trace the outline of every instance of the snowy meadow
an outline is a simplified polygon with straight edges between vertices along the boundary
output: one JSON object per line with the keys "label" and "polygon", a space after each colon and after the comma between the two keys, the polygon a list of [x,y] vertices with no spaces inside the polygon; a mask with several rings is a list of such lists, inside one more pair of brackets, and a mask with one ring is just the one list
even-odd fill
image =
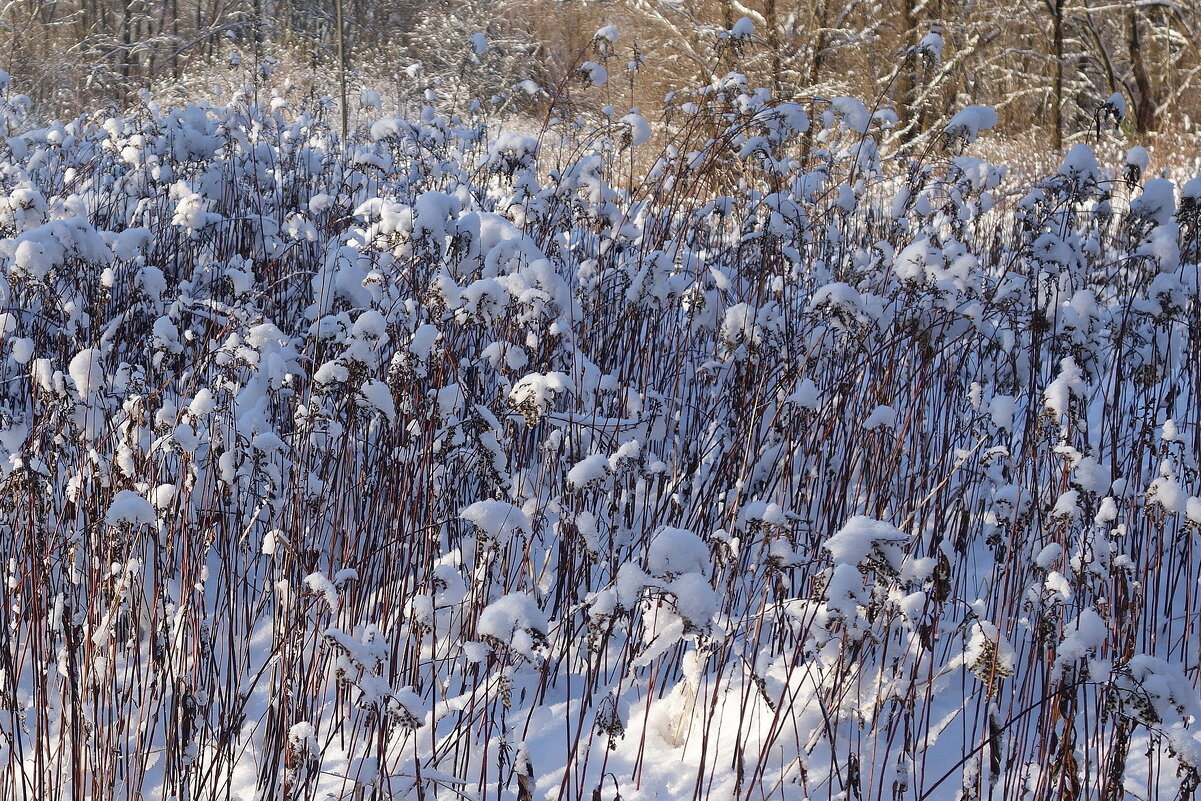
{"label": "snowy meadow", "polygon": [[915,154],[886,143],[891,117],[849,97],[782,103],[734,76],[671,98],[663,120],[625,110],[537,122],[516,133],[477,113],[367,118],[342,142],[324,109],[241,92],[224,105],[155,106],[35,127],[18,95],[0,105],[0,555],[0,799],[469,799],[473,801],[799,799],[1192,799],[1201,781],[1201,498],[1201,179],[1185,164],[1148,164],[1146,151],[1075,145],[1045,175],[976,158],[996,114],[969,106]]}

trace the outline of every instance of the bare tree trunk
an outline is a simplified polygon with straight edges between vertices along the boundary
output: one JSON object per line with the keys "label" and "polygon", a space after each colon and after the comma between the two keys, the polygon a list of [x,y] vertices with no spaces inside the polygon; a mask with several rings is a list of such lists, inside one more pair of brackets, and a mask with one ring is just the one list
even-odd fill
{"label": "bare tree trunk", "polygon": [[254,0],[252,5],[254,17],[253,29],[254,33],[254,40],[256,47],[256,56],[261,53],[262,47],[265,42],[264,33],[264,10],[262,0]]}
{"label": "bare tree trunk", "polygon": [[807,83],[811,86],[816,86],[822,78],[826,53],[827,41],[828,9],[828,0],[817,0],[814,13],[814,23],[815,33],[813,37],[813,49],[807,76]]}
{"label": "bare tree trunk", "polygon": [[917,0],[902,0],[902,15],[901,22],[904,33],[903,45],[906,49],[898,78],[897,97],[898,115],[904,141],[909,142],[917,136],[919,127],[917,110],[914,106],[918,87],[918,61],[913,50],[916,44],[917,24]]}
{"label": "bare tree trunk", "polygon": [[772,96],[777,99],[781,99],[783,95],[782,73],[783,69],[777,0],[768,0],[765,4],[764,16],[766,28],[766,40],[769,51],[771,70],[771,82]]}
{"label": "bare tree trunk", "polygon": [[121,95],[124,102],[129,101],[132,74],[131,54],[133,38],[133,2],[131,0],[123,4],[123,12],[121,26],[120,70],[122,78]]}
{"label": "bare tree trunk", "polygon": [[132,35],[130,59],[133,80],[135,84],[140,84],[145,73],[145,62],[144,49],[136,45],[144,41],[144,37],[152,34],[145,19],[144,9],[138,0],[131,3],[131,11],[134,15],[132,22]]}
{"label": "bare tree trunk", "polygon": [[1054,64],[1053,107],[1053,147],[1060,152],[1063,148],[1063,104],[1064,74],[1063,70],[1064,52],[1063,22],[1064,0],[1055,0],[1053,15]]}
{"label": "bare tree trunk", "polygon": [[[808,86],[815,89],[821,81],[824,70],[826,54],[829,0],[816,0],[813,21],[815,32],[812,45],[813,49],[806,79]],[[814,133],[814,128],[812,124],[803,134],[801,151],[804,158],[808,159],[812,145]]]}
{"label": "bare tree trunk", "polygon": [[[735,19],[733,5],[731,0],[722,0],[721,4],[722,20],[722,26],[724,30],[728,31],[732,29]],[[733,69],[734,63],[734,56],[730,49],[724,47],[720,52],[721,53],[718,66],[719,70],[727,72]]]}
{"label": "bare tree trunk", "polygon": [[339,82],[341,115],[340,119],[342,139],[344,143],[348,134],[348,96],[346,74],[345,37],[343,7],[343,0],[335,0],[335,6],[336,50],[338,62],[338,78]]}
{"label": "bare tree trunk", "polygon": [[76,18],[76,41],[81,43],[85,41],[90,34],[95,18],[95,4],[94,0],[89,0],[80,4],[80,11]]}
{"label": "bare tree trunk", "polygon": [[[208,24],[214,27],[218,26],[221,18],[221,0],[213,0],[208,17]],[[209,48],[209,53],[210,57],[218,52],[220,45],[219,37],[215,36],[208,36]],[[198,6],[201,0],[197,0]]]}
{"label": "bare tree trunk", "polygon": [[1147,133],[1157,130],[1156,105],[1155,91],[1149,75],[1142,47],[1140,14],[1136,8],[1132,7],[1128,10],[1128,45],[1137,95],[1134,99],[1136,132]]}
{"label": "bare tree trunk", "polygon": [[173,80],[178,81],[180,77],[179,56],[178,50],[179,44],[179,9],[178,0],[171,0],[171,16],[172,18],[171,27],[173,38],[172,48],[171,67]]}

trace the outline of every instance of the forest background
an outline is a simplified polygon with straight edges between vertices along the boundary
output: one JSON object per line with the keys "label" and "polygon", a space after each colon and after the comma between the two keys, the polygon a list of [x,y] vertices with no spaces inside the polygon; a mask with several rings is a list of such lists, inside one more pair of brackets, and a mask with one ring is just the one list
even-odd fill
{"label": "forest background", "polygon": [[[222,94],[244,84],[248,73],[287,100],[290,93],[312,99],[346,97],[349,115],[363,105],[395,113],[419,107],[431,97],[462,111],[481,101],[500,112],[535,119],[610,102],[656,114],[670,89],[703,84],[735,70],[777,98],[810,101],[848,94],[895,112],[894,141],[911,142],[942,127],[955,111],[970,104],[994,106],[1008,143],[1052,144],[1056,150],[1113,129],[1112,96],[1122,94],[1122,132],[1143,143],[1165,138],[1186,151],[1201,108],[1201,5],[1153,0],[885,0],[747,0],[613,0],[602,2],[535,0],[436,0],[418,3],[331,0],[11,0],[0,7],[0,64],[41,117],[63,116],[108,103],[125,110],[153,95],[170,102]],[[593,33],[611,23],[621,38],[597,51]]]}

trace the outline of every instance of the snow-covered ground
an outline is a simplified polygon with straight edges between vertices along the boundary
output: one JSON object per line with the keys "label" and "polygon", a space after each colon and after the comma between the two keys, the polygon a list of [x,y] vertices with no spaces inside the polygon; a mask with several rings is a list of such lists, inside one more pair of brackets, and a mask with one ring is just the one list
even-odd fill
{"label": "snow-covered ground", "polygon": [[591,130],[566,120],[518,134],[428,110],[418,119],[378,119],[341,144],[318,115],[248,102],[92,116],[27,131],[13,122],[0,146],[0,536],[5,582],[0,617],[0,801],[68,799],[866,799],[1189,798],[1200,780],[1201,408],[1201,178],[1170,183],[1136,150],[1125,164],[1101,165],[1087,145],[1070,150],[1058,171],[1028,182],[967,154],[996,118],[981,106],[957,114],[934,152],[898,161],[876,143],[889,118],[848,97],[810,105],[774,102],[734,77],[677,97],[667,124],[620,110]]}

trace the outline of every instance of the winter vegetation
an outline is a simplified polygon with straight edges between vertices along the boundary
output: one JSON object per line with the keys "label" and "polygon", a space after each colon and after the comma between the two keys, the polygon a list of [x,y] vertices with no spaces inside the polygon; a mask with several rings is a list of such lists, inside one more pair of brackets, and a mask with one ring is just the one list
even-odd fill
{"label": "winter vegetation", "polygon": [[[604,25],[573,58],[569,82],[497,71],[530,85],[476,101],[444,82],[403,97],[383,83],[328,96],[278,75],[279,60],[261,55],[221,66],[230,91],[208,101],[165,79],[115,108],[80,109],[56,123],[0,72],[0,801],[356,799],[531,801],[1191,800],[1201,783],[1201,166],[1187,154],[1130,143],[1131,93],[1105,91],[1078,128],[1062,122],[1064,149],[1025,154],[996,141],[1006,108],[968,101],[939,114],[877,95],[823,94],[796,99],[735,69],[667,95],[653,113],[632,103],[639,60],[615,26]],[[887,87],[905,86],[910,65],[944,63],[945,29],[900,52]],[[727,59],[749,57],[758,18],[744,13],[713,34]],[[497,39],[469,31],[462,40],[481,70]]]}
{"label": "winter vegetation", "polygon": [[[1028,146],[1062,148],[1091,129],[1112,121],[1110,99],[1117,94],[1126,130],[1141,137],[1157,131],[1175,141],[1188,141],[1201,117],[1201,5],[1191,0],[428,0],[407,3],[383,0],[9,0],[0,6],[0,68],[17,77],[18,87],[41,107],[68,116],[111,103],[127,108],[147,88],[180,103],[202,97],[224,104],[242,80],[226,81],[226,66],[271,70],[310,102],[326,95],[354,100],[365,90],[389,107],[420,111],[426,91],[437,91],[442,105],[480,103],[494,110],[543,112],[566,101],[564,86],[587,60],[589,76],[611,78],[621,102],[602,101],[659,114],[664,93],[737,71],[778,98],[880,98],[899,115],[895,132],[907,141],[941,128],[963,107],[978,103],[998,110],[999,132]],[[585,53],[597,29],[620,30],[622,56],[615,64]],[[636,64],[640,80],[630,83],[627,62]]]}

